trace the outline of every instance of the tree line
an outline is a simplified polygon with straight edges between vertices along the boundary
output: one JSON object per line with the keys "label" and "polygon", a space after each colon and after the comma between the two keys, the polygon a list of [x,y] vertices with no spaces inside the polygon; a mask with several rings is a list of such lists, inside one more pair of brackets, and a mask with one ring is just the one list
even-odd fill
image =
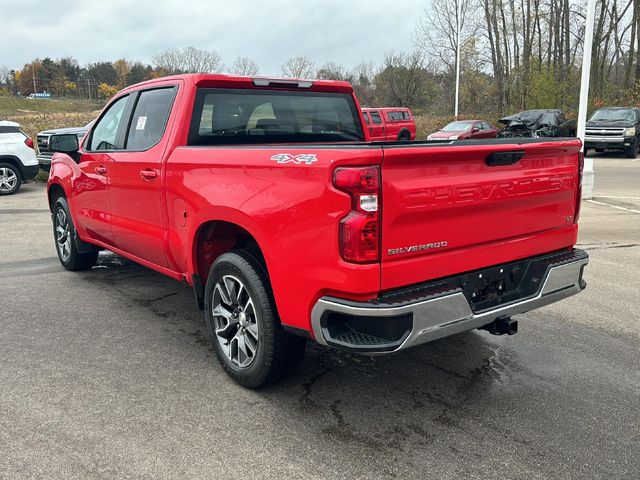
{"label": "tree line", "polygon": [[[451,115],[453,111],[456,55],[460,51],[461,65],[460,111],[464,115],[485,115],[490,118],[522,109],[537,108],[561,108],[571,112],[577,109],[584,37],[586,1],[578,0],[432,0],[417,17],[413,40],[404,52],[384,53],[378,63],[365,62],[350,68],[331,62],[319,65],[304,56],[290,58],[282,64],[281,74],[290,77],[344,80],[352,83],[362,104],[370,106],[405,106],[434,115]],[[176,73],[200,72],[260,75],[258,63],[248,57],[239,57],[229,66],[225,66],[218,52],[187,47],[165,50],[154,55],[150,64],[122,59],[80,66],[74,58],[35,59],[16,71],[0,70],[0,88],[6,93],[27,95],[35,91],[48,91],[54,94],[106,99],[119,89],[140,81]],[[623,104],[640,105],[640,0],[598,0],[592,63],[591,106]]]}
{"label": "tree line", "polygon": [[[497,112],[529,108],[563,108],[570,111],[577,109],[585,32],[586,0],[433,0],[418,23],[415,37],[417,44],[448,78],[454,77],[456,53],[460,52],[462,67],[462,109],[472,107],[476,93],[481,95],[482,101],[490,103]],[[631,104],[640,106],[640,0],[598,0],[596,4],[596,19],[593,48],[591,83],[591,105]]]}

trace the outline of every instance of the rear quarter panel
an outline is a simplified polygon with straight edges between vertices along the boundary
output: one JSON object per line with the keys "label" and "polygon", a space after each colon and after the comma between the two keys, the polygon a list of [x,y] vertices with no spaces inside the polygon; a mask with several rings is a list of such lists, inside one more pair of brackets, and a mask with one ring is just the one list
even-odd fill
{"label": "rear quarter panel", "polygon": [[[349,298],[366,300],[376,296],[380,287],[380,265],[350,265],[341,259],[338,246],[338,227],[340,219],[350,210],[350,197],[332,188],[332,171],[339,165],[380,164],[383,150],[372,147],[346,148],[266,146],[262,147],[178,147],[167,160],[166,195],[169,210],[168,255],[178,271],[195,273],[197,269],[194,255],[184,256],[185,245],[192,245],[200,226],[212,220],[221,220],[237,224],[254,236],[264,254],[279,313],[284,324],[310,330],[310,309],[320,296],[349,292]],[[292,155],[314,154],[318,160],[310,164],[280,163],[271,157],[284,153]],[[184,228],[177,225],[175,212],[170,211],[177,205],[185,207],[188,219]]]}

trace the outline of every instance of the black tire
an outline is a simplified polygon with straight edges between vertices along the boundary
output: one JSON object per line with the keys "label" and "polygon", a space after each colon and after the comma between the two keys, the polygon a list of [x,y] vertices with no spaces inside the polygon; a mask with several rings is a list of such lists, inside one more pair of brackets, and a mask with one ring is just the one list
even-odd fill
{"label": "black tire", "polygon": [[400,132],[398,136],[398,141],[403,142],[409,142],[410,140],[410,132],[406,130],[404,130]]}
{"label": "black tire", "polygon": [[632,145],[625,149],[625,154],[626,158],[636,158],[638,154],[639,144],[637,138],[633,143]]}
{"label": "black tire", "polygon": [[79,240],[70,213],[67,201],[64,197],[59,197],[54,201],[53,216],[53,227],[54,239],[59,260],[64,268],[70,271],[79,271],[91,269],[96,263],[98,256],[98,249],[87,252],[79,252],[78,245]]}
{"label": "black tire", "polygon": [[[0,163],[0,195],[11,195],[16,193],[19,189],[22,183],[22,177],[18,168],[11,164],[7,163]],[[10,186],[5,183],[5,181],[12,182]]]}
{"label": "black tire", "polygon": [[[306,346],[306,339],[287,333],[281,326],[267,274],[264,268],[250,253],[240,250],[221,255],[211,266],[205,289],[205,318],[208,336],[220,365],[230,377],[239,384],[247,388],[254,389],[269,385],[295,369],[301,362]],[[224,300],[224,296],[220,293],[222,282],[231,282],[231,288],[224,283],[228,304]],[[242,308],[242,304],[249,305],[249,299],[253,305],[253,310]],[[244,347],[244,354],[241,354],[240,341]],[[250,348],[254,348],[254,354],[248,355]],[[214,310],[224,314],[214,316]],[[233,287],[235,279],[239,282]],[[216,327],[221,334],[216,333]]]}

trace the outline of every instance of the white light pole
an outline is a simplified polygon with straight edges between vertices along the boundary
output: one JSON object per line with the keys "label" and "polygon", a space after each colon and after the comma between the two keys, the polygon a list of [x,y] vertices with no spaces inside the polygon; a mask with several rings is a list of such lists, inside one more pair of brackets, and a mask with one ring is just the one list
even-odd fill
{"label": "white light pole", "polygon": [[458,120],[459,110],[459,95],[460,73],[460,52],[461,48],[460,43],[461,21],[461,2],[464,0],[456,0],[456,66],[456,75],[455,98],[455,119]]}
{"label": "white light pole", "polygon": [[[596,0],[588,0],[585,31],[580,97],[577,130],[577,134],[584,144],[585,136],[587,111],[588,107],[590,78],[592,49],[594,30]],[[584,167],[582,191],[582,195],[584,199],[590,199],[593,195],[594,179],[593,158],[585,158],[584,163]]]}

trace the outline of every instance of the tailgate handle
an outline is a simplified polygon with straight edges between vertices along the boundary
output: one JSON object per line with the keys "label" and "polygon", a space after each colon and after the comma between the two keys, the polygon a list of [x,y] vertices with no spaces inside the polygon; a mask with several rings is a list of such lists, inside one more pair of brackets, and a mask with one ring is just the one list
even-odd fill
{"label": "tailgate handle", "polygon": [[485,163],[489,166],[501,166],[512,165],[518,162],[524,155],[525,151],[508,151],[506,152],[495,152],[491,154],[486,158]]}

